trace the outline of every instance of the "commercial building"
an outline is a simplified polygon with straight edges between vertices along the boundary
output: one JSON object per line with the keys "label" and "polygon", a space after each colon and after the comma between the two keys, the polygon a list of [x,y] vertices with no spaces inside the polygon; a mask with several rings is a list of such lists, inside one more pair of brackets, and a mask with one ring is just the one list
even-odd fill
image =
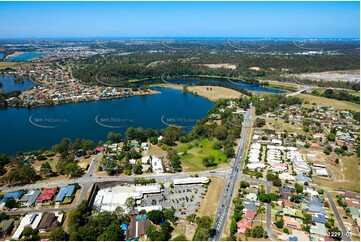
{"label": "commercial building", "polygon": [[[136,200],[140,200],[147,194],[153,194],[160,193],[160,185],[132,186],[117,186],[109,188],[99,190],[96,195],[93,204],[95,208],[99,211],[113,211],[119,206],[126,210],[127,208],[125,204],[127,199],[132,196]],[[153,210],[149,206],[148,211]],[[142,208],[140,209],[146,209]]]}
{"label": "commercial building", "polygon": [[189,177],[187,178],[173,179],[173,183],[174,185],[178,185],[195,184],[205,184],[209,182],[209,179],[206,177]]}

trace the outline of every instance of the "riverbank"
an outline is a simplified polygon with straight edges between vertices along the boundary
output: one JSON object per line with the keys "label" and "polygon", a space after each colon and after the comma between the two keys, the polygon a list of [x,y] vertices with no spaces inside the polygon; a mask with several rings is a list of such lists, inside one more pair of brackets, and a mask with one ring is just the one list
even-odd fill
{"label": "riverbank", "polygon": [[16,57],[24,53],[25,52],[14,52],[13,54],[7,55],[4,59],[4,61],[8,60],[10,58]]}
{"label": "riverbank", "polygon": [[[217,101],[220,99],[235,99],[240,98],[244,96],[245,95],[239,92],[228,88],[216,86],[187,86],[187,92],[203,97],[211,101]],[[161,84],[157,85],[154,86],[156,86],[174,89],[175,90],[179,90],[183,91],[183,87],[182,85],[170,84]]]}
{"label": "riverbank", "polygon": [[64,101],[60,101],[56,102],[56,101],[32,104],[33,105],[26,105],[20,104],[16,102],[12,103],[8,103],[8,107],[32,108],[46,107],[49,106],[55,106],[67,104],[77,103],[81,103],[97,101],[106,100],[116,99],[125,98],[136,96],[151,95],[157,94],[161,94],[161,92],[154,90],[148,90],[146,91],[137,91],[131,92],[131,94],[112,96],[105,97],[90,99],[72,99]]}

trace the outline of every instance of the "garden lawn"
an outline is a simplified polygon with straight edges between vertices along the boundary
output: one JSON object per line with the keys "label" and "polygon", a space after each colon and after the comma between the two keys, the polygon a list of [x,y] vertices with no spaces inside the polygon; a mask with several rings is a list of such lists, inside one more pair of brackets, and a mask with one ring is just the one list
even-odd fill
{"label": "garden lawn", "polygon": [[212,147],[215,141],[204,138],[204,139],[198,141],[194,141],[190,143],[180,144],[175,149],[179,154],[181,158],[182,165],[183,171],[193,172],[196,171],[200,171],[215,168],[213,167],[205,167],[203,164],[203,158],[207,157],[211,155],[215,157],[215,161],[216,165],[227,162],[227,158],[222,150],[214,150]]}

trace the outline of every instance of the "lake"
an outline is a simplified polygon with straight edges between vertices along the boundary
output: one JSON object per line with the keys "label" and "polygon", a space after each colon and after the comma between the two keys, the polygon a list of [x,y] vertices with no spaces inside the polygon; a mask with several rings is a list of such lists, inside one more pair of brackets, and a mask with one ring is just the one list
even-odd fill
{"label": "lake", "polygon": [[19,91],[24,91],[31,88],[32,86],[33,88],[36,84],[25,78],[23,78],[23,81],[25,81],[21,83],[19,82],[14,82],[14,81],[16,78],[12,76],[0,76],[0,82],[4,91],[4,93],[10,92],[18,90]]}
{"label": "lake", "polygon": [[79,103],[75,103],[48,107],[41,107],[33,109],[21,108],[11,108],[0,110],[0,131],[1,135],[0,144],[0,153],[14,154],[18,151],[28,151],[40,149],[44,147],[50,148],[64,137],[72,138],[73,142],[76,138],[90,139],[94,140],[95,144],[100,140],[106,141],[108,132],[112,131],[121,133],[124,138],[124,133],[128,127],[138,127],[158,129],[166,128],[168,124],[176,124],[184,127],[185,131],[190,131],[192,127],[195,123],[206,115],[209,110],[213,107],[214,103],[204,98],[180,91],[164,88],[155,88],[163,93],[160,94],[137,96],[126,98]]}
{"label": "lake", "polygon": [[9,62],[18,62],[27,61],[37,57],[40,57],[45,55],[48,53],[32,52],[25,52],[17,56],[8,58],[6,61]]}

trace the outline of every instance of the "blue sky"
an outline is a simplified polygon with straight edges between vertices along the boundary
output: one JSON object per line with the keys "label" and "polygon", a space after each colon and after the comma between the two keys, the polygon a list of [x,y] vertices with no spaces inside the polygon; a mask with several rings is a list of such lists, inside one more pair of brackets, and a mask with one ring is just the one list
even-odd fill
{"label": "blue sky", "polygon": [[168,37],[255,37],[340,38],[359,38],[360,32],[360,21],[359,2],[0,2],[0,21],[1,25],[0,38],[17,37],[27,38],[32,37]]}

